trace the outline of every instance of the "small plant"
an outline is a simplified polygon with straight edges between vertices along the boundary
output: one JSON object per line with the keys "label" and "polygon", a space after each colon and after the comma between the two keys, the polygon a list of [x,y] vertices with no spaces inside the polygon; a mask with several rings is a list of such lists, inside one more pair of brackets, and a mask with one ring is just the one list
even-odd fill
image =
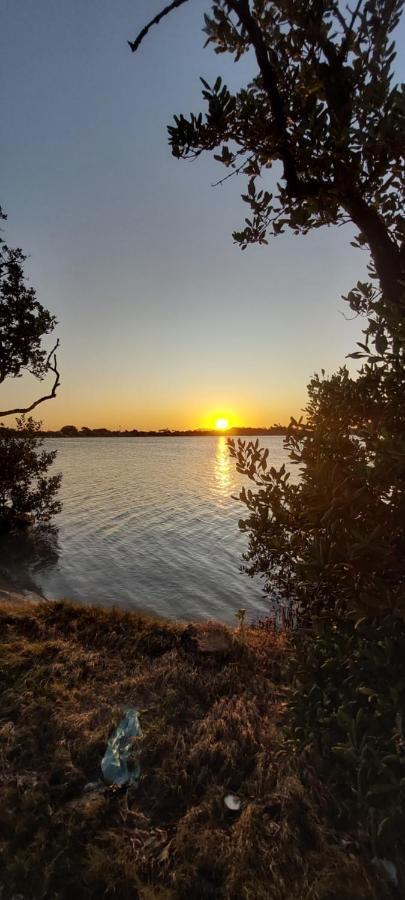
{"label": "small plant", "polygon": [[38,523],[48,523],[62,508],[57,496],[61,481],[61,474],[47,475],[48,469],[54,462],[56,451],[43,450],[43,440],[39,433],[41,424],[30,417],[26,419],[22,417],[16,420],[16,429],[7,429],[3,427],[0,431],[0,522],[5,530],[16,525]]}
{"label": "small plant", "polygon": [[235,617],[238,621],[238,630],[239,634],[243,634],[245,630],[246,609],[242,608],[241,608],[235,613]]}

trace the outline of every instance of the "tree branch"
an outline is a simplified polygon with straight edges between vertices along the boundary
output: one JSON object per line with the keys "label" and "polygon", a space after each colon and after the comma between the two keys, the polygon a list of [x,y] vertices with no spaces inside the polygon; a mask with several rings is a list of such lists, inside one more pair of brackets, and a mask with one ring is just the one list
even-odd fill
{"label": "tree branch", "polygon": [[396,247],[385,224],[376,208],[365,201],[351,177],[351,172],[348,166],[342,162],[337,168],[337,180],[340,176],[339,192],[341,204],[349,214],[352,221],[366,237],[376,268],[383,292],[397,310],[403,322],[405,316],[405,302],[403,288],[403,267],[400,252]]}
{"label": "tree branch", "polygon": [[346,34],[339,51],[339,56],[342,60],[345,58],[348,50],[349,49],[350,39],[352,35],[354,23],[359,13],[364,0],[358,0],[357,4],[355,8],[352,13],[351,20],[349,25],[346,24]]}
{"label": "tree branch", "polygon": [[251,12],[248,0],[227,0],[228,5],[238,17],[241,24],[245,29],[254,50],[264,86],[269,98],[274,123],[278,138],[278,152],[283,165],[283,172],[289,194],[298,198],[305,196],[318,196],[320,192],[332,186],[315,179],[304,183],[298,174],[294,154],[291,148],[283,99],[278,86],[277,77],[270,60],[268,49],[262,32]]}
{"label": "tree branch", "polygon": [[175,9],[189,1],[187,0],[174,0],[152,19],[139,33],[133,42],[127,41],[133,53],[136,51],[145,37],[153,25],[157,25],[162,19]]}
{"label": "tree branch", "polygon": [[[250,10],[249,0],[227,0],[228,7],[237,15],[240,22],[245,29],[253,46],[265,88],[268,94],[276,128],[278,133],[279,143],[278,151],[284,168],[284,176],[288,189],[292,196],[299,198],[305,196],[318,196],[320,192],[332,186],[315,179],[305,183],[298,176],[294,155],[290,147],[288,132],[283,100],[279,91],[276,76],[270,61],[267,47],[260,29]],[[127,41],[131,49],[135,53],[153,25],[157,25],[163,18],[189,0],[172,0],[174,1],[160,11],[139,33],[134,41]]]}
{"label": "tree branch", "polygon": [[53,372],[55,376],[54,382],[50,393],[39,398],[26,408],[17,408],[0,411],[0,417],[3,417],[12,415],[25,414],[31,411],[46,400],[53,399],[56,395],[57,390],[60,384],[60,374],[57,367],[57,362],[56,351],[59,345],[59,338],[48,356],[46,366],[47,370]]}
{"label": "tree branch", "polygon": [[[263,85],[269,99],[274,139],[273,153],[279,158],[283,166],[283,176],[288,194],[297,200],[313,197],[318,198],[332,190],[341,206],[364,234],[369,244],[384,293],[389,297],[394,306],[403,306],[404,302],[397,297],[403,274],[403,266],[400,255],[376,209],[366,202],[359,189],[344,140],[342,140],[342,158],[337,162],[332,179],[309,178],[305,180],[299,172],[295,150],[290,138],[288,128],[288,118],[276,68],[277,56],[267,45],[265,35],[251,9],[249,0],[225,0],[227,6],[237,17],[254,51]],[[344,131],[350,121],[351,109],[351,84],[344,66],[344,60],[349,49],[355,21],[365,0],[357,0],[348,23],[336,4],[335,12],[345,34],[340,49],[325,35],[316,20],[310,24],[310,30],[327,61],[326,65],[318,67],[325,91],[330,115]],[[134,42],[128,42],[134,53],[152,26],[189,0],[173,0],[140,32]],[[321,20],[323,7],[321,3],[320,8]],[[405,315],[401,307],[401,318]]]}
{"label": "tree branch", "polygon": [[225,176],[220,179],[216,182],[210,185],[212,187],[216,187],[221,185],[227,180],[234,176],[239,174],[250,161],[253,160],[253,156],[251,156],[246,159],[244,159],[240,165],[236,167],[230,172]]}

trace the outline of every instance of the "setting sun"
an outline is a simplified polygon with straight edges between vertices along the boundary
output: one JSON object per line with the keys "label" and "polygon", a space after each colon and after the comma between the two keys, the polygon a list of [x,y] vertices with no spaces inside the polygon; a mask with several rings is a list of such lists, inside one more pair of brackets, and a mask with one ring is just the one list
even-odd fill
{"label": "setting sun", "polygon": [[223,431],[228,429],[229,427],[229,423],[228,419],[224,418],[218,418],[215,423],[215,426],[216,430],[220,430]]}

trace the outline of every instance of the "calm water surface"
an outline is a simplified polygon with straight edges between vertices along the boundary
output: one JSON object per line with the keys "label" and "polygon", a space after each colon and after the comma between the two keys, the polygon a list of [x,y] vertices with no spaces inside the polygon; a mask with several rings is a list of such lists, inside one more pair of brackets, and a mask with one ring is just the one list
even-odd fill
{"label": "calm water surface", "polygon": [[[243,514],[243,505],[231,498],[244,483],[229,455],[224,437],[191,438],[107,438],[46,440],[47,448],[58,450],[55,468],[63,473],[61,496],[64,510],[57,519],[59,530],[57,557],[32,558],[26,562],[32,582],[46,597],[85,600],[153,611],[163,615],[191,619],[211,617],[231,622],[238,607],[246,607],[250,617],[262,614],[268,607],[268,600],[263,598],[260,583],[240,573],[240,561],[247,539],[238,530],[238,520]],[[276,466],[288,461],[281,437],[266,437],[259,440],[270,449],[270,463]]]}

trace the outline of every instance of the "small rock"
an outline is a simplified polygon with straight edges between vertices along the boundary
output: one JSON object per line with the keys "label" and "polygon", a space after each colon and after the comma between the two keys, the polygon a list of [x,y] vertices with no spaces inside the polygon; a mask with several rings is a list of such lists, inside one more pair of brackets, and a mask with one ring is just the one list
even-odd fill
{"label": "small rock", "polygon": [[237,795],[232,794],[228,794],[224,799],[224,803],[229,810],[233,812],[238,812],[241,807],[241,801]]}

